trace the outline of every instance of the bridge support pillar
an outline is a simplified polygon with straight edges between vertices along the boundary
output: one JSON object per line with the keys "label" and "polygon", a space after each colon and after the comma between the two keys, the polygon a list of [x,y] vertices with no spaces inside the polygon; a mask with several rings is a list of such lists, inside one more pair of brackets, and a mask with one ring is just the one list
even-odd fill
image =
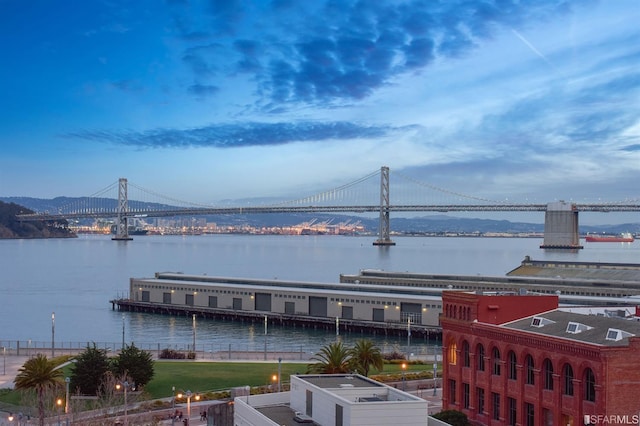
{"label": "bridge support pillar", "polygon": [[580,245],[578,219],[578,211],[575,204],[558,201],[560,202],[548,203],[545,214],[544,241],[540,248],[547,249],[581,249],[584,247]]}
{"label": "bridge support pillar", "polygon": [[389,167],[383,166],[381,170],[380,206],[379,233],[379,238],[372,244],[378,246],[391,246],[396,244],[390,238],[390,222],[389,218],[390,208],[389,185]]}
{"label": "bridge support pillar", "polygon": [[119,181],[118,200],[116,226],[116,233],[112,240],[125,240],[123,241],[132,240],[128,233],[128,219],[127,215],[128,211],[128,193],[127,178],[120,178]]}

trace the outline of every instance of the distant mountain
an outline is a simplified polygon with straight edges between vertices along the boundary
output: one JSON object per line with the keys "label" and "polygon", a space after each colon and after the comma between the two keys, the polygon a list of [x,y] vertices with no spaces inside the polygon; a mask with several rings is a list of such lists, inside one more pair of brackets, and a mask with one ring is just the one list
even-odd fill
{"label": "distant mountain", "polygon": [[[506,220],[499,220],[472,218],[462,218],[439,214],[411,218],[391,217],[390,226],[392,232],[411,234],[458,233],[543,233],[544,225],[540,223],[513,222]],[[354,215],[321,213],[315,214],[279,213],[275,214],[209,215],[205,216],[208,222],[214,222],[220,226],[233,225],[247,225],[257,227],[289,226],[311,221],[315,219],[319,221],[330,221],[334,223],[348,222],[352,223],[359,222],[370,232],[377,232],[379,224],[379,218],[374,215],[362,216]],[[44,199],[25,197],[0,197],[1,201],[18,204],[34,211],[57,211],[66,205],[80,203],[84,198],[59,197],[52,199]],[[584,233],[591,232],[610,232],[614,233],[629,232],[640,234],[640,223],[626,223],[628,224],[593,226],[580,226],[580,231]],[[129,205],[134,208],[175,208],[175,206],[162,205],[154,203],[144,203],[130,200]],[[115,209],[118,200],[112,199],[105,199],[103,204],[107,206],[112,205]]]}
{"label": "distant mountain", "polygon": [[16,219],[17,214],[33,213],[33,211],[15,203],[7,203],[0,201],[0,239],[40,238],[71,238],[77,236],[66,227],[67,222],[63,220],[56,223],[48,222],[21,222]]}

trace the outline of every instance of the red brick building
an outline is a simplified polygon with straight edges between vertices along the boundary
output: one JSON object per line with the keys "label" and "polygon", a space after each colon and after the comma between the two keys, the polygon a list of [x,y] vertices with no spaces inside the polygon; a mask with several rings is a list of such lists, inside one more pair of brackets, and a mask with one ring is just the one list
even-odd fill
{"label": "red brick building", "polygon": [[640,402],[640,322],[627,319],[577,313],[558,308],[557,296],[505,294],[480,294],[446,290],[443,294],[443,313],[441,323],[443,330],[443,408],[463,411],[474,425],[534,425],[639,424]]}

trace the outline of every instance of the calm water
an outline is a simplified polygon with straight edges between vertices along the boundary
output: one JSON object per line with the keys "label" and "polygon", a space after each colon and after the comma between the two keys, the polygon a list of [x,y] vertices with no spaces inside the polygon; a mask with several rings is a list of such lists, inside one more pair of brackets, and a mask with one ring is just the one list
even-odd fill
{"label": "calm water", "polygon": [[[438,238],[416,237],[395,238],[397,246],[384,248],[372,247],[372,237],[203,235],[199,236],[141,236],[130,242],[114,242],[107,236],[82,236],[78,239],[42,240],[0,240],[0,343],[9,346],[11,341],[51,342],[52,332],[51,314],[55,311],[55,334],[56,346],[79,342],[114,343],[118,349],[124,328],[126,342],[134,342],[141,347],[185,347],[193,342],[191,319],[131,313],[112,312],[109,300],[127,293],[129,277],[151,277],[155,272],[168,271],[224,276],[286,279],[308,281],[338,282],[340,273],[353,274],[364,268],[431,273],[475,275],[503,275],[519,265],[526,255],[536,260],[563,260],[637,263],[640,258],[640,240],[630,244],[591,243],[578,252],[546,251],[539,249],[542,239],[478,238]],[[196,327],[197,345],[206,350],[225,350],[231,344],[235,350],[262,350],[264,346],[264,327],[259,325],[199,320]],[[268,331],[268,349],[312,350],[335,338],[331,332],[316,332],[270,327]],[[393,346],[407,344],[404,338],[380,339],[378,343]],[[360,336],[342,335],[347,342]],[[413,342],[418,346],[429,342]]]}

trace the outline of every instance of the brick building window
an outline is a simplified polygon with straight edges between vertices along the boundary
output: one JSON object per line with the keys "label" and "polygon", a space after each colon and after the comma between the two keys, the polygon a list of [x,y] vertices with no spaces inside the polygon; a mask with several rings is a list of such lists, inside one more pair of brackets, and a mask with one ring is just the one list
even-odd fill
{"label": "brick building window", "polygon": [[463,383],[463,396],[462,394],[463,402],[463,408],[465,409],[469,409],[470,405],[470,385],[467,383]]}
{"label": "brick building window", "polygon": [[492,374],[494,375],[498,375],[498,377],[501,373],[500,364],[500,352],[498,348],[494,347],[492,351]]}
{"label": "brick building window", "polygon": [[543,385],[545,390],[553,390],[553,365],[550,359],[546,358],[543,362],[543,373],[544,383]]}
{"label": "brick building window", "polygon": [[534,361],[532,356],[528,354],[525,360],[526,380],[526,384],[534,385],[535,378],[534,377]]}
{"label": "brick building window", "polygon": [[507,356],[508,372],[508,378],[512,380],[517,380],[517,361],[515,352],[511,351],[510,350]]}
{"label": "brick building window", "polygon": [[449,383],[449,400],[450,404],[456,404],[456,381],[450,378]]}
{"label": "brick building window", "polygon": [[479,414],[483,414],[485,410],[485,390],[482,388],[476,388],[477,402],[477,409]]}
{"label": "brick building window", "polygon": [[587,401],[595,402],[595,376],[593,372],[590,368],[587,368],[584,373],[584,399]]}
{"label": "brick building window", "polygon": [[450,340],[449,338],[448,351],[448,362],[453,365],[457,364],[457,345],[454,339],[452,337]]}
{"label": "brick building window", "polygon": [[492,392],[492,418],[495,420],[500,420],[500,394],[498,393]]}
{"label": "brick building window", "polygon": [[564,364],[562,375],[563,379],[563,395],[573,395],[573,368],[568,364]]}
{"label": "brick building window", "polygon": [[530,403],[525,403],[525,425],[528,426],[536,426],[535,419],[535,414],[534,405]]}
{"label": "brick building window", "polygon": [[510,426],[515,426],[516,424],[517,412],[517,402],[515,398],[509,398],[511,397],[507,398],[507,407],[508,411],[507,416],[507,425]]}
{"label": "brick building window", "polygon": [[480,371],[485,371],[485,352],[484,347],[482,344],[478,344],[476,351],[477,370]]}
{"label": "brick building window", "polygon": [[464,340],[462,346],[463,362],[463,366],[466,367],[470,367],[470,349],[468,341]]}

